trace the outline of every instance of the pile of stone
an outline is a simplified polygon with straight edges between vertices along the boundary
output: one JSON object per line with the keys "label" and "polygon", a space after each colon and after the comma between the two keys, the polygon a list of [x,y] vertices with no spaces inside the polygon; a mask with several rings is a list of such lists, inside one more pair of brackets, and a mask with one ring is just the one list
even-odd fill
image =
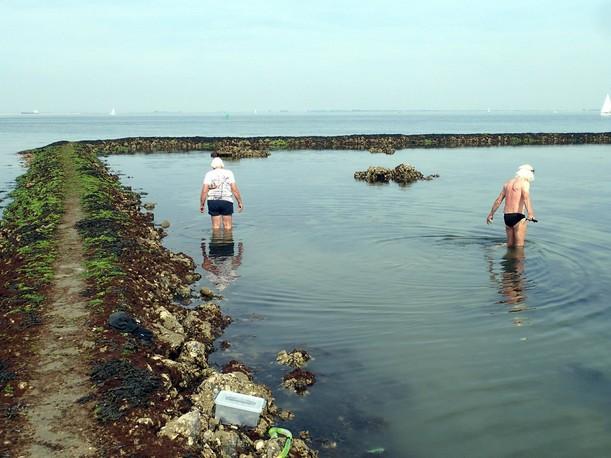
{"label": "pile of stone", "polygon": [[267,158],[270,154],[268,151],[260,149],[254,149],[250,147],[241,145],[219,145],[215,151],[219,157],[227,159],[255,158]]}
{"label": "pile of stone", "polygon": [[370,183],[387,183],[392,180],[400,184],[406,184],[422,180],[431,180],[440,176],[436,174],[426,176],[419,171],[413,166],[409,164],[401,164],[393,169],[376,166],[369,167],[366,171],[356,171],[353,177],[358,180],[366,181]]}

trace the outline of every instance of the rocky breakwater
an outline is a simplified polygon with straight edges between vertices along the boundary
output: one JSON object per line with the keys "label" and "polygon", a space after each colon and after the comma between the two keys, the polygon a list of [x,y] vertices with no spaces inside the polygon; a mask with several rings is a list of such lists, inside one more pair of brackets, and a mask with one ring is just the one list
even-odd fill
{"label": "rocky breakwater", "polygon": [[238,159],[244,157],[268,157],[269,151],[280,150],[367,150],[373,153],[393,154],[397,150],[413,148],[439,148],[554,145],[611,144],[611,132],[591,133],[582,132],[578,133],[490,133],[468,134],[382,134],[326,136],[220,137],[134,137],[106,140],[85,140],[78,143],[87,151],[102,155],[167,152],[165,153],[192,151],[216,151],[226,158]]}
{"label": "rocky breakwater", "polygon": [[[92,361],[91,379],[95,389],[82,403],[89,404],[102,429],[107,435],[102,453],[106,456],[148,456],[256,457],[273,456],[282,448],[284,438],[269,438],[267,430],[283,417],[283,412],[275,403],[270,390],[239,370],[222,373],[208,364],[208,356],[213,349],[213,342],[230,322],[215,302],[205,301],[186,309],[176,303],[200,299],[190,286],[199,278],[193,260],[184,254],[170,252],[161,243],[162,231],[152,224],[152,215],[141,212],[139,196],[121,185],[117,177],[110,174],[89,148],[80,145],[78,167],[83,183],[83,205],[87,215],[78,226],[87,247],[87,276],[89,287],[86,293],[94,312],[91,325],[97,335]],[[214,398],[221,389],[263,397],[267,403],[256,428],[252,429],[220,424],[214,417]],[[294,439],[290,456],[313,457],[318,456],[303,440]]]}
{"label": "rocky breakwater", "polygon": [[369,183],[387,183],[391,181],[394,181],[400,184],[408,184],[416,181],[427,180],[431,180],[440,176],[436,174],[425,176],[422,172],[418,171],[415,167],[409,164],[401,164],[394,168],[394,169],[376,166],[369,167],[366,171],[359,171],[355,172],[354,177],[357,180],[366,181]]}

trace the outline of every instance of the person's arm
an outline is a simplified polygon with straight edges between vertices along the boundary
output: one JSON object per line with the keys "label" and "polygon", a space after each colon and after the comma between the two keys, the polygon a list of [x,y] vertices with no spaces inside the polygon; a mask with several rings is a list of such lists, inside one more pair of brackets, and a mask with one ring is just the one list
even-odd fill
{"label": "person's arm", "polygon": [[204,213],[205,206],[209,189],[209,185],[204,183],[202,187],[201,193],[200,196],[200,213]]}
{"label": "person's arm", "polygon": [[529,191],[530,185],[527,183],[522,189],[522,196],[523,200],[527,213],[527,219],[532,220],[536,220],[536,218],[530,197],[530,195]]}
{"label": "person's arm", "polygon": [[238,211],[241,212],[243,211],[244,207],[242,198],[236,183],[231,183],[231,189],[234,196],[237,202],[238,206]]}
{"label": "person's arm", "polygon": [[500,193],[493,203],[491,210],[488,215],[486,220],[487,224],[491,224],[492,223],[494,214],[499,207],[505,198],[505,187],[504,185]]}

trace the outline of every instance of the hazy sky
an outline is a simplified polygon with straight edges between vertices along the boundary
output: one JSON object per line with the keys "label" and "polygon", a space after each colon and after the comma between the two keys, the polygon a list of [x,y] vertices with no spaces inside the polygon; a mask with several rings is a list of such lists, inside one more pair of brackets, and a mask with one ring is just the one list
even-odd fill
{"label": "hazy sky", "polygon": [[107,112],[114,106],[118,113],[159,110],[208,112],[217,111],[344,109],[546,109],[572,110],[599,108],[606,93],[611,90],[611,0],[238,0],[164,0],[0,0],[0,113],[36,109],[47,112]]}

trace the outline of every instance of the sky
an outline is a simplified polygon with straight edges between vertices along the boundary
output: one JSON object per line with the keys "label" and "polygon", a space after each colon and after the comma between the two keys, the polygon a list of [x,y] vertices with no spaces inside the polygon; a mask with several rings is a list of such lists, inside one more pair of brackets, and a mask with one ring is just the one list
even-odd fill
{"label": "sky", "polygon": [[114,107],[118,113],[161,111],[201,112],[339,110],[569,110],[598,109],[611,86],[611,0],[298,0],[172,0],[0,0],[0,113],[39,110],[43,112],[108,112]]}

